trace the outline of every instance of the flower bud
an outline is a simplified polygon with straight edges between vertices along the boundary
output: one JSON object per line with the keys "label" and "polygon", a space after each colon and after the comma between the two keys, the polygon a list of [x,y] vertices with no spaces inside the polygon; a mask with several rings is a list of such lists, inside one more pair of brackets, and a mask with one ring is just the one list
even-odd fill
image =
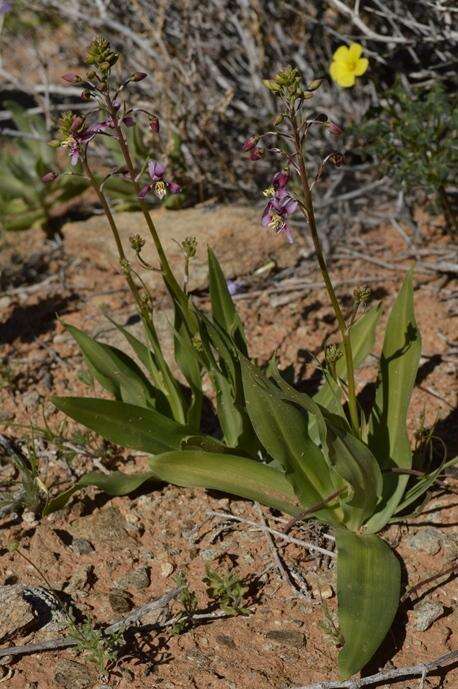
{"label": "flower bud", "polygon": [[343,132],[343,130],[337,123],[330,121],[327,125],[329,132],[333,135],[337,137],[341,136]]}
{"label": "flower bud", "polygon": [[129,242],[131,247],[136,253],[140,253],[141,250],[145,244],[145,240],[142,236],[138,234],[134,234],[129,237]]}
{"label": "flower bud", "polygon": [[49,171],[41,177],[42,182],[46,183],[50,183],[54,181],[59,175],[54,171]]}
{"label": "flower bud", "polygon": [[129,81],[136,82],[142,81],[144,79],[148,76],[146,73],[136,72],[129,77]]}
{"label": "flower bud", "polygon": [[321,86],[322,80],[323,79],[317,79],[315,80],[314,80],[307,85],[307,90],[312,92],[316,90]]}
{"label": "flower bud", "polygon": [[250,156],[250,160],[255,161],[259,160],[260,159],[264,156],[264,151],[261,147],[256,147],[251,150]]}
{"label": "flower bud", "polygon": [[127,127],[131,127],[135,125],[135,121],[133,117],[129,115],[127,115],[122,118],[122,120],[123,124]]}
{"label": "flower bud", "polygon": [[259,136],[254,135],[245,140],[243,144],[242,149],[245,151],[249,151],[255,148],[256,145],[259,140]]}
{"label": "flower bud", "polygon": [[80,99],[87,102],[88,100],[89,102],[92,98],[92,94],[91,91],[87,90],[83,90],[80,95]]}
{"label": "flower bud", "polygon": [[158,117],[154,115],[155,116],[151,116],[149,123],[149,127],[151,131],[155,133],[159,133],[160,129],[160,125]]}
{"label": "flower bud", "polygon": [[82,81],[81,77],[77,74],[72,72],[67,72],[69,73],[65,73],[62,77],[62,79],[69,83],[78,83]]}
{"label": "flower bud", "polygon": [[325,352],[325,357],[328,364],[335,364],[336,361],[342,357],[343,353],[339,346],[335,344],[331,344],[326,347]]}
{"label": "flower bud", "polygon": [[70,132],[74,132],[80,129],[84,122],[84,119],[81,117],[77,115],[73,116],[72,122],[70,128]]}

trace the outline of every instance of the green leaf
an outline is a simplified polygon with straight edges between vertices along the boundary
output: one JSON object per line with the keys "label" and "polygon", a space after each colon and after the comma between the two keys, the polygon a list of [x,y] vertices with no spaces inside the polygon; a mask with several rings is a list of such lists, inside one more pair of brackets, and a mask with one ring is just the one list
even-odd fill
{"label": "green leaf", "polygon": [[122,496],[130,493],[136,490],[144,483],[149,480],[154,479],[154,475],[150,472],[131,474],[126,474],[117,471],[109,474],[105,474],[98,472],[91,472],[86,474],[80,479],[70,488],[48,501],[43,512],[43,517],[63,508],[74,493],[84,488],[91,486],[95,486],[111,496]]}
{"label": "green leaf", "polygon": [[[413,503],[417,502],[434,484],[441,473],[447,468],[454,466],[458,463],[458,456],[446,462],[442,462],[438,468],[426,474],[422,477],[416,480],[413,486],[404,493],[402,501],[398,505],[394,515],[400,515],[408,507]],[[399,520],[396,519],[390,519],[390,522]]]}
{"label": "green leaf", "polygon": [[224,274],[218,261],[213,251],[209,246],[208,251],[209,279],[209,288],[212,307],[212,313],[214,321],[233,339],[236,345],[243,354],[247,355],[246,339],[242,323],[237,313],[234,303],[230,294]]}
{"label": "green leaf", "polygon": [[375,535],[361,536],[344,529],[336,529],[337,562],[337,590],[339,623],[341,632],[345,640],[345,644],[339,655],[339,668],[343,679],[348,678],[363,668],[370,660],[383,641],[391,626],[399,604],[400,590],[400,565],[395,555],[384,541]]}
{"label": "green leaf", "polygon": [[[369,444],[382,469],[389,469],[393,467],[412,468],[412,454],[407,432],[407,413],[421,355],[421,341],[414,314],[412,272],[409,271],[393,306],[387,323],[380,365],[380,382],[377,388],[375,401],[371,416],[372,430],[369,436]],[[384,473],[384,487],[381,508],[367,524],[367,529],[373,532],[379,531],[388,521],[396,509],[401,499],[408,481],[408,476]]]}
{"label": "green leaf", "polygon": [[154,408],[156,397],[155,390],[136,363],[122,351],[112,346],[96,341],[78,328],[69,324],[64,324],[67,330],[77,342],[83,354],[88,367],[100,384],[117,399],[139,406]]}
{"label": "green leaf", "polygon": [[[295,405],[284,400],[282,392],[256,367],[245,358],[241,357],[242,374],[247,410],[256,433],[262,445],[274,460],[278,461],[283,467],[305,509],[323,500],[335,489],[326,459],[322,452],[310,438],[307,429],[307,414]],[[337,519],[330,507],[316,513],[319,518],[332,523]]]}
{"label": "green leaf", "polygon": [[192,397],[191,401],[187,408],[186,419],[188,424],[198,430],[201,422],[203,397],[202,386],[202,374],[201,359],[194,345],[182,316],[181,310],[176,307],[175,311],[174,334],[174,347],[175,359],[191,389]]}
{"label": "green leaf", "polygon": [[23,231],[29,229],[34,226],[39,222],[44,222],[46,219],[45,212],[41,209],[28,211],[16,214],[14,217],[3,217],[1,220],[2,225],[6,231]]}
{"label": "green leaf", "polygon": [[[355,369],[359,367],[374,347],[376,327],[380,316],[380,306],[378,305],[368,310],[351,328],[349,332]],[[336,414],[342,415],[343,411],[336,395],[331,381],[326,380],[318,391],[314,396],[314,400],[322,406]],[[337,362],[336,367],[337,377],[345,379],[347,375],[345,357],[341,357]]]}
{"label": "green leaf", "polygon": [[179,452],[170,452],[159,455],[150,460],[150,467],[154,476],[166,482],[186,487],[200,487],[221,491],[256,501],[295,516],[300,513],[301,507],[296,498],[292,486],[281,472],[254,460],[234,455],[187,450]]}
{"label": "green leaf", "polygon": [[327,440],[329,451],[329,459],[338,475],[351,487],[350,498],[342,498],[342,506],[344,514],[344,522],[347,528],[355,531],[373,514],[382,492],[383,482],[381,471],[375,458],[367,446],[351,433],[333,426],[328,426],[328,436]]}
{"label": "green leaf", "polygon": [[106,439],[123,447],[154,454],[178,448],[187,437],[194,434],[192,429],[177,422],[159,413],[153,409],[149,409],[122,402],[101,399],[70,397],[55,397],[51,399],[55,406],[79,423],[96,432]]}

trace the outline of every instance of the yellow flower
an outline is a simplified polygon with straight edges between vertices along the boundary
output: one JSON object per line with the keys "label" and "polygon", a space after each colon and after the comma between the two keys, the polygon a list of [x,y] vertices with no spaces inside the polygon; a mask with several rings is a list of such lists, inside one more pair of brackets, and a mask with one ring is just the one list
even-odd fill
{"label": "yellow flower", "polygon": [[333,80],[340,86],[346,88],[355,85],[356,77],[364,74],[368,67],[368,59],[361,57],[363,47],[359,44],[354,43],[349,46],[340,46],[335,52],[333,56],[333,60],[330,66],[330,74]]}

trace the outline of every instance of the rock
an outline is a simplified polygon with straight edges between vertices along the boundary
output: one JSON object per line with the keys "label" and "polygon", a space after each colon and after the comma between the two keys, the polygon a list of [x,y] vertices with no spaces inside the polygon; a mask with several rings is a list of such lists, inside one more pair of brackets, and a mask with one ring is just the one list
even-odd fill
{"label": "rock", "polygon": [[306,644],[306,639],[304,634],[300,632],[295,630],[280,629],[278,630],[271,630],[266,632],[266,638],[274,642],[279,644],[291,646],[297,648],[304,648]]}
{"label": "rock", "polygon": [[160,567],[160,571],[161,577],[166,578],[172,574],[174,570],[174,565],[167,561],[165,561],[161,563]]}
{"label": "rock", "polygon": [[221,645],[231,649],[235,649],[236,645],[233,639],[229,636],[225,634],[217,634],[216,639],[217,643]]}
{"label": "rock", "polygon": [[127,591],[121,590],[113,590],[109,592],[108,597],[110,605],[113,611],[117,613],[124,614],[128,612],[133,608],[133,604],[130,595]]}
{"label": "rock", "polygon": [[432,602],[425,600],[415,607],[412,617],[415,628],[419,631],[426,631],[444,612],[444,606],[437,602]]}
{"label": "rock", "polygon": [[89,516],[79,518],[72,523],[68,530],[75,537],[111,545],[115,545],[121,548],[130,545],[132,542],[126,531],[128,525],[116,507],[108,506]]}
{"label": "rock", "polygon": [[84,590],[89,587],[93,572],[93,565],[87,565],[87,564],[78,568],[74,571],[66,588],[67,593],[75,593],[80,592]]}
{"label": "rock", "polygon": [[[207,245],[211,246],[219,260],[227,279],[250,274],[273,258],[277,267],[283,268],[295,265],[304,241],[297,232],[294,245],[289,245],[282,236],[264,229],[260,225],[260,210],[242,206],[230,205],[201,204],[195,207],[173,212],[161,208],[153,210],[151,214],[171,265],[179,282],[183,282],[184,274],[183,252],[178,245],[188,236],[195,236],[198,241],[197,253],[191,264],[189,285],[191,290],[207,288],[208,282]],[[64,229],[66,247],[72,255],[88,256],[111,268],[119,264],[115,245],[104,217],[95,216],[86,221],[67,224]],[[129,236],[137,232],[147,240],[141,255],[145,260],[157,267],[159,263],[142,213],[117,213],[115,219],[127,257],[139,268],[129,242]],[[160,274],[156,271],[138,272],[155,293],[165,291]]]}
{"label": "rock", "polygon": [[65,659],[57,661],[54,675],[54,679],[57,685],[66,689],[89,689],[94,686],[97,678],[94,668],[72,660]]}
{"label": "rock", "polygon": [[149,569],[144,566],[131,571],[119,578],[115,585],[118,588],[135,588],[139,590],[147,588],[150,584],[150,580]]}
{"label": "rock", "polygon": [[14,634],[22,630],[32,623],[35,619],[32,608],[22,595],[25,588],[22,584],[7,586],[0,586],[0,641],[6,637],[10,637]]}
{"label": "rock", "polygon": [[322,599],[329,599],[333,597],[334,593],[333,588],[329,585],[325,585],[321,587],[321,588],[313,590],[312,593],[315,598]]}
{"label": "rock", "polygon": [[441,548],[442,535],[439,530],[433,527],[422,527],[412,536],[408,538],[407,543],[412,548],[426,553],[430,555],[434,555],[438,553]]}
{"label": "rock", "polygon": [[94,551],[92,544],[87,539],[81,538],[76,538],[72,540],[71,548],[76,554],[81,555],[89,554]]}

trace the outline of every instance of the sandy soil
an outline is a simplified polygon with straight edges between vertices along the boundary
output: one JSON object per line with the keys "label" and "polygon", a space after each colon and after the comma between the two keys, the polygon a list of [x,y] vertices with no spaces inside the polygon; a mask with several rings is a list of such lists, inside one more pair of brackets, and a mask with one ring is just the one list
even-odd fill
{"label": "sandy soil", "polygon": [[[214,609],[203,582],[206,565],[223,572],[233,568],[248,587],[247,599],[250,615],[206,621],[175,637],[166,630],[132,633],[107,684],[111,687],[140,689],[144,687],[214,689],[285,689],[336,677],[337,646],[322,628],[326,607],[332,616],[336,608],[334,567],[328,557],[317,558],[297,545],[276,543],[286,567],[303,577],[305,596],[283,581],[275,565],[269,539],[245,524],[233,523],[221,531],[222,520],[207,515],[208,510],[225,511],[259,523],[260,514],[251,503],[208,492],[167,486],[111,500],[94,490],[76,496],[64,510],[36,523],[30,515],[9,515],[0,520],[0,584],[44,585],[33,568],[6,548],[14,539],[33,562],[43,569],[55,590],[67,593],[80,612],[100,623],[118,619],[122,605],[112,591],[125,590],[124,608],[142,604],[173,588],[176,574],[184,572],[202,610]],[[49,402],[50,394],[92,394],[81,378],[82,359],[59,319],[76,324],[93,334],[107,329],[100,307],[106,305],[119,322],[132,319],[133,309],[121,275],[101,263],[97,255],[83,257],[45,246],[38,231],[9,239],[2,253],[4,297],[0,297],[1,324],[1,431],[11,438],[23,439],[29,431],[13,424],[43,424],[43,413],[53,429],[62,421]],[[238,301],[254,355],[265,361],[276,350],[282,366],[293,365],[298,377],[310,379],[309,390],[318,384],[314,359],[336,335],[336,326],[322,288],[308,288],[272,291],[272,281],[252,275],[243,276],[247,290]],[[453,285],[443,276],[417,271],[415,296],[418,323],[423,337],[423,357],[409,417],[410,429],[413,435],[422,418],[446,444],[450,458],[457,453],[453,335]],[[456,590],[450,576],[423,588],[401,607],[394,626],[366,673],[426,661],[456,648]],[[403,585],[407,588],[448,566],[456,555],[456,495],[452,476],[431,495],[420,516],[389,528],[384,535],[404,560]],[[91,664],[71,650],[26,656],[11,663],[12,675],[6,684],[10,689],[101,686]],[[385,315],[402,280],[402,270],[388,270],[351,256],[332,262],[336,282],[369,275],[374,298],[383,300]],[[381,226],[336,248],[340,255],[350,248],[365,252],[398,266],[412,264],[402,238],[390,227]],[[91,458],[76,452],[69,467],[58,457],[51,442],[38,442],[45,484],[58,491],[91,466]],[[105,466],[133,471],[142,466],[143,459],[105,447],[92,441]],[[423,600],[443,604],[443,615],[424,633],[415,628],[415,614]],[[446,241],[432,222],[421,226],[431,253],[420,260],[432,263]],[[322,528],[311,523],[294,527],[293,535],[325,547],[331,546]],[[422,526],[437,529],[438,551],[427,553],[412,541]],[[360,374],[362,395],[369,395],[377,360],[369,358]],[[8,643],[21,644],[57,635],[50,628],[17,635]],[[297,267],[293,277],[312,282],[320,279],[312,263],[305,261]],[[424,686],[453,688],[456,677],[451,671],[446,678],[428,677]],[[83,555],[74,550],[76,538],[89,540],[93,548]],[[354,286],[344,285],[337,291],[347,304]],[[281,517],[263,509],[265,519],[274,527]],[[418,678],[398,683],[400,689],[417,686]],[[139,579],[122,577],[134,571],[143,571],[143,583]],[[28,277],[20,267],[25,258],[29,260]],[[160,296],[156,308],[168,307]],[[206,295],[200,291],[199,298],[205,305]],[[173,602],[171,613],[180,608]]]}

